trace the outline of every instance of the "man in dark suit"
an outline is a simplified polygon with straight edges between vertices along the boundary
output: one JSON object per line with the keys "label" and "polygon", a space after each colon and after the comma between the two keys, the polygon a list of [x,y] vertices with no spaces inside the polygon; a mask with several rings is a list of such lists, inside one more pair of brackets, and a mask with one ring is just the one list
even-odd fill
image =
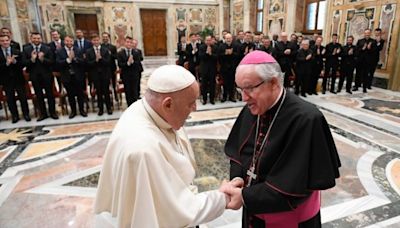
{"label": "man in dark suit", "polygon": [[190,38],[191,42],[187,45],[186,49],[186,53],[189,64],[189,71],[197,78],[196,68],[198,65],[198,57],[199,43],[197,42],[197,38],[196,34],[192,33],[191,35],[190,33]]}
{"label": "man in dark suit", "polygon": [[228,33],[225,36],[225,43],[219,45],[218,56],[219,62],[221,66],[220,70],[223,80],[223,97],[221,102],[225,102],[229,97],[229,101],[236,102],[235,95],[235,73],[237,61],[237,55],[238,57],[237,51],[236,53],[237,48],[232,39],[232,35]]}
{"label": "man in dark suit", "polygon": [[284,87],[287,88],[290,86],[290,82],[289,78],[293,75],[292,68],[294,56],[296,56],[297,49],[296,44],[296,43],[288,41],[288,36],[286,32],[282,32],[281,35],[281,40],[277,43],[275,48],[277,60],[283,72],[285,73],[284,78]]}
{"label": "man in dark suit", "polygon": [[237,33],[237,34],[234,41],[235,46],[240,47],[241,44],[244,43],[245,33],[241,30],[240,29]]}
{"label": "man in dark suit", "polygon": [[22,73],[22,69],[21,54],[19,49],[10,46],[11,40],[8,35],[0,35],[0,44],[1,48],[0,55],[0,86],[2,84],[7,97],[7,102],[12,118],[12,123],[15,123],[19,121],[19,116],[17,107],[16,102],[15,92],[17,92],[24,118],[26,121],[30,121],[29,110],[26,96],[25,87],[25,80]]}
{"label": "man in dark suit", "polygon": [[76,40],[74,42],[74,46],[78,48],[84,53],[86,53],[87,50],[92,47],[92,43],[88,40],[85,39],[82,30],[78,29],[77,29],[75,33],[76,33]]}
{"label": "man in dark suit", "polygon": [[141,83],[140,84],[141,80],[142,75],[141,75],[144,70],[142,63],[143,59],[144,61],[142,50],[138,48],[137,49],[138,41],[135,39],[134,38],[132,43],[133,51],[133,52],[139,56],[140,61],[138,62],[140,71],[139,77],[139,81],[137,85],[136,95],[137,99],[140,99]]}
{"label": "man in dark suit", "polygon": [[128,107],[138,99],[138,94],[137,89],[140,82],[140,76],[141,72],[140,59],[141,57],[139,52],[133,52],[133,43],[134,39],[128,36],[125,40],[125,49],[120,50],[118,54],[118,64],[121,71],[121,78],[123,82],[126,99]]}
{"label": "man in dark suit", "polygon": [[110,65],[111,77],[112,85],[115,97],[115,100],[118,102],[119,99],[116,92],[116,73],[117,67],[116,63],[117,57],[117,50],[116,46],[111,44],[110,38],[110,34],[106,32],[103,32],[102,35],[102,46],[107,48],[109,50],[111,58]]}
{"label": "man in dark suit", "polygon": [[56,30],[52,30],[50,34],[51,34],[51,38],[52,40],[48,45],[53,53],[55,58],[55,54],[57,50],[62,48],[63,46],[64,48],[64,43],[61,38],[59,32]]}
{"label": "man in dark suit", "polygon": [[0,34],[4,35],[8,35],[10,37],[11,41],[10,45],[11,47],[20,51],[21,51],[21,47],[20,44],[12,39],[12,33],[10,29],[5,27],[3,27],[2,29],[1,27]]}
{"label": "man in dark suit", "polygon": [[[44,99],[46,95],[50,117],[54,119],[58,119],[55,108],[55,99],[52,91],[54,79],[51,70],[51,66],[53,65],[54,61],[53,55],[50,48],[42,43],[42,37],[40,33],[33,32],[30,36],[31,44],[25,46],[23,51],[22,58],[23,65],[25,66],[28,73],[29,73],[29,77],[32,82],[39,106],[40,112],[40,117],[36,120],[39,121],[48,118]],[[43,89],[45,90],[45,94],[43,94]]]}
{"label": "man in dark suit", "polygon": [[346,45],[343,46],[343,50],[341,54],[341,63],[340,68],[341,72],[340,77],[338,88],[338,93],[340,92],[343,86],[344,82],[345,79],[346,81],[346,92],[350,94],[352,94],[351,90],[351,86],[353,81],[353,77],[355,66],[355,55],[356,47],[353,43],[354,37],[352,36],[348,36],[347,38]]}
{"label": "man in dark suit", "polygon": [[209,99],[211,104],[215,104],[214,100],[215,96],[215,86],[216,82],[215,80],[217,69],[217,56],[218,52],[217,48],[213,43],[212,36],[208,35],[210,36],[206,36],[205,44],[201,45],[199,49],[199,58],[200,62],[199,69],[199,75],[201,79],[201,92],[204,106],[207,102],[208,94],[209,92]]}
{"label": "man in dark suit", "polygon": [[97,35],[93,35],[91,40],[93,44],[91,48],[86,51],[86,62],[88,66],[89,70],[89,77],[93,80],[96,91],[98,106],[99,109],[98,114],[99,116],[103,115],[104,111],[104,102],[105,102],[108,114],[111,115],[112,113],[111,103],[109,91],[110,79],[111,74],[110,67],[111,54],[107,48],[100,45],[100,37]]}
{"label": "man in dark suit", "polygon": [[183,66],[184,66],[184,64],[187,60],[187,56],[186,49],[187,45],[186,36],[182,36],[180,37],[180,41],[177,45],[178,63],[178,65]]}
{"label": "man in dark suit", "polygon": [[380,53],[383,49],[385,41],[386,40],[382,39],[382,30],[379,28],[378,28],[374,30],[374,33],[377,47],[375,51],[375,57],[374,66],[371,67],[371,71],[369,75],[373,76],[371,77],[369,77],[369,79],[367,89],[371,89],[372,84],[372,80],[376,69],[381,67],[382,65],[379,66],[378,64],[380,60]]}
{"label": "man in dark suit", "polygon": [[326,59],[325,68],[325,72],[322,85],[322,93],[325,94],[326,90],[329,89],[327,83],[328,85],[328,81],[330,81],[330,92],[336,94],[335,88],[336,78],[336,73],[338,72],[339,68],[339,57],[341,53],[342,49],[342,48],[341,44],[337,42],[338,40],[338,35],[333,33],[332,38],[332,42],[326,45],[326,51],[325,55]]}
{"label": "man in dark suit", "polygon": [[252,40],[252,33],[249,31],[248,30],[245,34],[244,38],[244,42],[240,44],[238,44],[238,48],[237,53],[238,53],[237,66],[241,60],[249,53],[255,50],[254,48],[255,48],[253,43]]}
{"label": "man in dark suit", "polygon": [[75,97],[77,97],[78,104],[80,115],[84,117],[88,117],[84,109],[84,91],[81,85],[85,79],[83,64],[84,65],[83,54],[77,47],[73,47],[73,40],[72,36],[66,36],[64,39],[65,46],[57,50],[56,55],[56,61],[60,71],[61,76],[61,80],[67,91],[68,99],[70,105],[71,111],[69,118],[71,119],[75,117],[77,113],[76,106],[76,101]]}
{"label": "man in dark suit", "polygon": [[374,66],[375,68],[376,56],[377,44],[376,40],[375,40],[370,37],[371,33],[371,29],[366,29],[364,32],[364,38],[358,40],[356,46],[356,55],[357,59],[356,68],[356,76],[355,85],[352,91],[357,91],[359,87],[363,84],[363,92],[366,93],[370,81],[372,81],[373,76],[372,74]]}
{"label": "man in dark suit", "polygon": [[322,44],[323,38],[319,35],[315,40],[314,45],[310,47],[313,52],[313,57],[311,69],[311,73],[309,83],[309,89],[308,94],[310,95],[315,94],[313,95],[318,95],[317,90],[317,86],[319,78],[323,73],[324,66],[324,62],[323,59],[325,55],[326,50],[324,46]]}

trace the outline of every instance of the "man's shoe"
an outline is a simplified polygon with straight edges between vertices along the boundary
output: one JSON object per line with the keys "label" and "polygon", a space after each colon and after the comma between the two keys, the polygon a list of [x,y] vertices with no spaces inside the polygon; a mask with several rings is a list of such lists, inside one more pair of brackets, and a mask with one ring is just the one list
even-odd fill
{"label": "man's shoe", "polygon": [[369,86],[366,88],[371,90],[372,88],[373,87]]}
{"label": "man's shoe", "polygon": [[357,87],[353,87],[352,91],[358,91],[358,88]]}
{"label": "man's shoe", "polygon": [[207,101],[202,101],[202,104],[205,105],[207,104]]}
{"label": "man's shoe", "polygon": [[110,109],[108,109],[107,112],[108,115],[112,115],[113,113],[114,112]]}
{"label": "man's shoe", "polygon": [[84,111],[80,111],[80,115],[83,117],[87,117],[87,113]]}
{"label": "man's shoe", "polygon": [[50,114],[50,116],[51,118],[57,120],[55,119],[59,119],[58,115],[54,113]]}
{"label": "man's shoe", "polygon": [[71,112],[69,116],[69,119],[71,119],[75,117],[76,116],[76,112]]}
{"label": "man's shoe", "polygon": [[323,89],[322,94],[325,94],[327,92],[324,90]]}
{"label": "man's shoe", "polygon": [[215,105],[215,102],[214,101],[210,101],[211,104],[214,105]]}
{"label": "man's shoe", "polygon": [[43,120],[48,118],[48,116],[46,115],[42,116],[41,116],[36,120],[39,122]]}
{"label": "man's shoe", "polygon": [[331,93],[335,94],[337,93],[333,90],[330,90]]}
{"label": "man's shoe", "polygon": [[223,98],[221,101],[221,103],[224,103],[226,100],[226,98]]}
{"label": "man's shoe", "polygon": [[347,93],[351,94],[353,93],[349,90],[346,90]]}
{"label": "man's shoe", "polygon": [[341,91],[342,90],[337,90],[336,93],[340,93]]}
{"label": "man's shoe", "polygon": [[98,116],[102,116],[104,112],[102,111],[104,110],[99,110],[98,112]]}
{"label": "man's shoe", "polygon": [[12,122],[13,124],[18,122],[19,121],[19,117],[12,117]]}
{"label": "man's shoe", "polygon": [[302,96],[306,98],[307,97],[305,93],[301,93],[301,97]]}
{"label": "man's shoe", "polygon": [[25,122],[26,121],[28,122],[31,121],[31,119],[29,115],[24,115]]}
{"label": "man's shoe", "polygon": [[367,93],[367,89],[365,87],[363,90],[363,93]]}
{"label": "man's shoe", "polygon": [[229,101],[234,102],[236,102],[236,99],[232,98],[230,98]]}

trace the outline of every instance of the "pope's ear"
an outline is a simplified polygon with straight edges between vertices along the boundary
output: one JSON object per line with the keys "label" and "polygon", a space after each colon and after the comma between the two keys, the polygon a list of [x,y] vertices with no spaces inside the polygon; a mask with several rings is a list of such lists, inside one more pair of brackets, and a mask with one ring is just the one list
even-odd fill
{"label": "pope's ear", "polygon": [[170,97],[166,97],[162,102],[162,108],[165,110],[163,111],[169,112],[172,108],[172,98]]}

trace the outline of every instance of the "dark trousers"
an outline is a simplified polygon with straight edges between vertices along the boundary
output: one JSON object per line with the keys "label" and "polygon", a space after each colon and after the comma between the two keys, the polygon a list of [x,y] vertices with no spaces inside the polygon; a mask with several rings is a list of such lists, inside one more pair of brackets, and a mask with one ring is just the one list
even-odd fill
{"label": "dark trousers", "polygon": [[292,76],[292,71],[291,64],[289,63],[287,63],[282,65],[282,70],[284,73],[284,87],[286,88],[290,87],[290,76]]}
{"label": "dark trousers", "polygon": [[[106,105],[107,110],[111,110],[111,102],[110,98],[109,89],[110,79],[108,78],[98,78],[94,80],[93,80],[96,91],[98,106],[99,110],[102,111],[104,110],[104,102]],[[100,73],[97,75],[101,75]]]}
{"label": "dark trousers", "polygon": [[[34,88],[35,93],[39,107],[41,116],[45,116],[44,117],[48,116],[46,109],[44,98],[46,97],[47,98],[49,113],[52,114],[56,114],[55,109],[55,100],[52,89],[54,80],[52,76],[48,78],[43,78],[43,76],[39,75],[38,74],[37,79],[31,81]],[[43,93],[43,89],[45,90],[45,94]]]}
{"label": "dark trousers", "polygon": [[309,94],[316,93],[316,90],[319,78],[322,68],[322,66],[314,65],[311,70],[312,73],[311,74],[309,80],[308,88],[308,92]]}
{"label": "dark trousers", "polygon": [[302,95],[305,95],[306,92],[308,92],[308,88],[309,80],[310,75],[307,73],[301,72],[303,73],[298,73],[296,74],[295,83],[295,92],[297,95],[300,91]]}
{"label": "dark trousers", "polygon": [[328,80],[330,81],[330,90],[332,92],[334,92],[336,79],[336,74],[338,67],[338,63],[336,62],[331,61],[327,61],[325,67],[325,74],[323,80],[322,86],[323,91],[325,91],[329,88],[327,88]]}
{"label": "dark trousers", "polygon": [[355,88],[357,88],[361,86],[361,84],[362,84],[364,92],[367,89],[370,75],[371,73],[371,68],[370,64],[364,62],[362,63],[358,63],[356,67],[356,73]]}
{"label": "dark trousers", "polygon": [[223,92],[223,100],[226,100],[228,97],[229,95],[229,99],[234,99],[235,97],[235,71],[230,71],[222,73],[223,81],[223,87],[224,91]]}
{"label": "dark trousers", "polygon": [[344,80],[346,80],[346,91],[350,91],[353,80],[354,66],[345,66],[347,67],[343,67],[343,68],[341,71],[339,83],[338,87],[338,91],[341,91],[342,88],[344,83]]}
{"label": "dark trousers", "polygon": [[138,85],[140,82],[140,77],[139,79],[138,75],[130,75],[128,76],[124,76],[122,79],[124,85],[124,89],[127,105],[128,107],[138,99]]}
{"label": "dark trousers", "polygon": [[201,92],[203,100],[204,101],[206,102],[207,100],[208,95],[207,95],[209,92],[209,98],[210,102],[214,102],[215,94],[215,89],[216,83],[215,79],[216,75],[215,71],[213,72],[207,72],[202,75],[201,76]]}
{"label": "dark trousers", "polygon": [[197,64],[192,62],[189,62],[189,71],[194,75],[197,80],[198,78],[196,72],[196,68]]}
{"label": "dark trousers", "polygon": [[141,85],[141,76],[142,78],[141,72],[138,77],[137,90],[136,89],[137,99],[141,98],[140,97]]}
{"label": "dark trousers", "polygon": [[29,111],[27,99],[26,95],[25,86],[23,85],[11,85],[13,86],[8,85],[4,85],[3,87],[6,95],[7,97],[7,102],[11,115],[15,118],[19,117],[16,101],[15,90],[17,93],[17,95],[21,105],[22,112],[24,116],[29,116]]}
{"label": "dark trousers", "polygon": [[[84,101],[85,97],[84,92],[81,86],[82,85],[82,81],[77,79],[75,75],[71,75],[71,79],[69,82],[65,82],[63,83],[66,89],[71,110],[74,113],[76,113],[76,100],[78,103],[79,111],[83,112],[84,110]],[[74,98],[76,97],[77,99]]]}
{"label": "dark trousers", "polygon": [[374,76],[377,66],[378,62],[374,63],[374,64],[370,66],[370,69],[367,80],[367,88],[370,88],[372,85],[372,83]]}

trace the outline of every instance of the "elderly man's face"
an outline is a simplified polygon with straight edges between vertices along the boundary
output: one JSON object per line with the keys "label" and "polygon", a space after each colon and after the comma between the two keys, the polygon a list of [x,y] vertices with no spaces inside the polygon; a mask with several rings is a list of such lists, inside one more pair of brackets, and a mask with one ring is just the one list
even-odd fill
{"label": "elderly man's face", "polygon": [[188,88],[184,91],[180,92],[183,93],[176,96],[175,96],[172,107],[173,109],[171,113],[172,113],[170,121],[168,121],[172,128],[176,130],[180,129],[184,124],[191,112],[196,111],[196,99],[198,98],[199,94],[199,87],[197,83],[198,82],[195,82]]}
{"label": "elderly man's face", "polygon": [[253,115],[261,115],[265,113],[273,104],[277,98],[275,91],[276,89],[280,89],[279,83],[275,78],[270,81],[263,81],[255,70],[255,65],[242,65],[237,68],[235,80],[238,87],[242,89],[242,97],[243,101],[247,104],[250,111]]}

